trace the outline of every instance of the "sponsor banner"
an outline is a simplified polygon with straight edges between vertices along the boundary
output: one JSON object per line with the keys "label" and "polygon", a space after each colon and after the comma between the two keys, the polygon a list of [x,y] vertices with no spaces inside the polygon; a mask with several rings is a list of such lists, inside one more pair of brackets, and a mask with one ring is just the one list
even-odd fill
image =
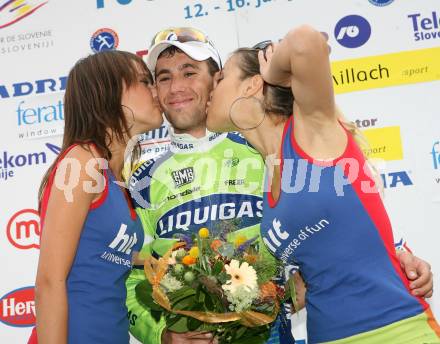
{"label": "sponsor banner", "polygon": [[34,287],[29,286],[11,291],[5,295],[0,300],[0,321],[6,325],[16,327],[30,327],[35,325],[35,310],[34,291]]}
{"label": "sponsor banner", "polygon": [[440,80],[440,47],[394,53],[333,62],[331,64],[335,93],[338,94],[371,89]]}
{"label": "sponsor banner", "polygon": [[34,97],[25,97],[17,99],[14,109],[9,115],[15,118],[16,134],[17,139],[22,140],[29,140],[55,136],[59,136],[63,135],[64,129],[64,115],[63,92],[57,92]]}
{"label": "sponsor banner", "polygon": [[437,141],[433,144],[431,153],[432,157],[433,166],[434,170],[440,170],[440,141]]}
{"label": "sponsor banner", "polygon": [[[440,140],[438,140],[433,143],[432,148],[430,153],[432,161],[432,167],[435,172],[434,181],[436,185],[440,185]],[[440,197],[439,200],[440,202]]]}
{"label": "sponsor banner", "polygon": [[406,16],[411,20],[412,27],[414,35],[414,41],[419,42],[417,41],[434,40],[440,38],[440,17],[439,12],[433,11],[426,12],[420,13],[412,13]]}
{"label": "sponsor banner", "polygon": [[365,156],[370,159],[380,159],[388,161],[397,160],[403,160],[403,153],[400,129],[399,125],[390,127],[367,129],[363,130],[363,133],[369,144],[368,148],[363,149]]}
{"label": "sponsor banner", "polygon": [[10,180],[18,175],[23,176],[23,172],[40,165],[47,165],[51,163],[59,153],[61,151],[59,147],[50,143],[46,143],[44,147],[30,151],[0,151],[0,182],[9,182]]}
{"label": "sponsor banner", "polygon": [[365,44],[369,39],[371,35],[371,27],[369,22],[364,17],[357,15],[349,15],[339,20],[335,27],[334,33],[335,37],[339,44],[347,48],[357,48]]}
{"label": "sponsor banner", "polygon": [[39,95],[55,93],[64,91],[66,88],[67,80],[67,76],[60,76],[58,77],[48,77],[43,79],[33,80],[20,81],[9,84],[0,84],[0,99],[17,98],[27,96],[35,96]]}
{"label": "sponsor banner", "polygon": [[48,2],[49,1],[44,1],[32,0],[28,1],[18,0],[13,0],[11,1],[3,1],[0,5],[0,29],[7,27],[16,23],[31,15]]}
{"label": "sponsor banner", "polygon": [[34,248],[39,249],[40,233],[41,233],[40,226],[40,217],[38,211],[31,209],[23,209],[14,214],[8,222],[6,230],[7,237],[10,243],[15,247],[19,249],[29,249]]}
{"label": "sponsor banner", "polygon": [[398,188],[402,187],[413,186],[414,184],[411,177],[412,171],[408,171],[403,170],[399,171],[392,171],[384,173],[381,174],[382,181],[384,189],[391,188]]}
{"label": "sponsor banner", "polygon": [[109,50],[113,50],[117,48],[119,44],[119,37],[117,33],[113,30],[109,28],[101,28],[92,34],[90,41],[90,46],[93,52],[97,53],[97,52]]}

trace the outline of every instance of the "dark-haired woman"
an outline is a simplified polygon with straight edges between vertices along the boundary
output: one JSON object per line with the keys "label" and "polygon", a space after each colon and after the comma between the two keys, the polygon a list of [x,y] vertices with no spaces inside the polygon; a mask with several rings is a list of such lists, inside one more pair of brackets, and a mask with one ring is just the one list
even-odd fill
{"label": "dark-haired woman", "polygon": [[238,49],[227,62],[214,91],[208,112],[207,127],[214,131],[239,131],[265,158],[276,157],[281,163],[268,171],[270,182],[264,195],[263,218],[261,228],[263,239],[271,251],[285,263],[298,266],[307,286],[306,301],[308,338],[311,343],[356,343],[419,344],[440,342],[440,330],[425,300],[411,293],[409,281],[402,270],[395,251],[391,226],[376,185],[374,175],[356,141],[358,134],[344,124],[335,103],[327,42],[320,33],[305,25],[289,32],[279,44],[255,49]]}
{"label": "dark-haired woman", "polygon": [[127,142],[134,136],[160,126],[162,122],[161,112],[153,96],[152,77],[143,61],[134,54],[120,51],[108,51],[89,56],[77,62],[69,74],[64,98],[65,114],[65,125],[62,149],[60,155],[48,171],[40,187],[39,201],[42,229],[39,261],[35,288],[37,331],[33,331],[30,342],[43,344],[129,343],[127,312],[125,305],[126,292],[125,280],[131,268],[133,252],[140,249],[143,242],[143,230],[121,183]]}

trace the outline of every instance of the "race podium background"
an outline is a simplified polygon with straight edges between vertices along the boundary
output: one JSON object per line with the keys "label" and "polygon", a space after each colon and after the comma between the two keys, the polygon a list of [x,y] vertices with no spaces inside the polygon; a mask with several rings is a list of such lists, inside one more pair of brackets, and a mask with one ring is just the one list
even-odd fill
{"label": "race podium background", "polygon": [[[103,49],[121,49],[145,55],[154,32],[169,26],[195,26],[205,31],[216,44],[224,61],[238,46],[249,46],[266,39],[278,40],[293,26],[308,23],[328,35],[331,49],[332,71],[337,100],[346,117],[356,123],[368,138],[371,148],[364,153],[378,160],[385,188],[385,202],[395,230],[396,246],[410,246],[412,251],[432,264],[437,290],[440,283],[440,134],[440,3],[435,0],[404,1],[400,0],[214,0],[210,1],[152,0],[84,0],[10,1],[0,0],[0,138],[0,229],[0,343],[25,343],[35,321],[33,288],[38,257],[40,228],[37,207],[37,190],[42,176],[59,151],[63,129],[63,95],[68,71],[79,58]],[[167,148],[167,128],[163,128],[145,135],[144,154],[152,157]],[[298,343],[306,344],[303,313],[293,318]],[[440,296],[437,292],[430,301],[435,314],[440,320]]]}

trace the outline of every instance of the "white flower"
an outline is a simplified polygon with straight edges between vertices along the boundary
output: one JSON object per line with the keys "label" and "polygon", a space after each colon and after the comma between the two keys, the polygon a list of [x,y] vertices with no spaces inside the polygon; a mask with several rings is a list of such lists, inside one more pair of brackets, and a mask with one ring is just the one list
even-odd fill
{"label": "white flower", "polygon": [[259,292],[258,288],[253,289],[248,291],[248,287],[240,286],[236,288],[234,295],[229,291],[225,291],[227,298],[230,303],[229,308],[232,311],[241,312],[249,310],[251,308],[252,304],[259,296]]}
{"label": "white flower", "polygon": [[236,292],[237,288],[241,286],[250,291],[257,288],[257,275],[255,270],[247,262],[243,262],[240,267],[239,261],[235,260],[231,260],[230,264],[225,266],[226,271],[232,278],[225,283],[227,284],[221,285],[223,289],[230,292],[233,294]]}
{"label": "white flower", "polygon": [[164,288],[166,292],[173,292],[178,290],[182,288],[183,286],[183,284],[173,276],[169,273],[166,273],[162,280],[161,279],[160,286]]}

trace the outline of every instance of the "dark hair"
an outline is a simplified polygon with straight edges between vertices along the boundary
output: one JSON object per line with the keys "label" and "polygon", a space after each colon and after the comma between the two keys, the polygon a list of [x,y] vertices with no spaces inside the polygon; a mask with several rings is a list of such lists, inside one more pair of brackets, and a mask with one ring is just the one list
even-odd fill
{"label": "dark hair", "polygon": [[[264,97],[263,106],[265,111],[285,116],[290,116],[292,113],[293,104],[294,100],[294,96],[290,87],[275,86],[265,82],[263,88],[263,93]],[[238,66],[242,72],[241,78],[242,80],[260,74],[260,67],[258,59],[258,50],[251,48],[239,48],[233,52],[233,56],[238,56]]]}
{"label": "dark hair", "polygon": [[[158,59],[162,57],[168,57],[166,58],[173,57],[176,53],[180,53],[187,54],[179,48],[175,46],[171,45],[160,53],[158,57]],[[206,61],[208,65],[208,69],[211,76],[215,76],[213,75],[220,70],[217,64],[214,60],[214,59],[210,57]]]}
{"label": "dark hair", "polygon": [[[87,144],[93,143],[104,159],[111,160],[112,154],[108,146],[114,139],[123,142],[125,134],[129,129],[121,103],[122,93],[124,85],[128,88],[138,80],[140,72],[147,76],[148,80],[152,85],[152,76],[142,59],[136,55],[128,52],[111,50],[97,53],[80,59],[69,72],[64,98],[64,117],[65,121],[63,141],[60,156],[69,147],[76,143],[85,144],[84,149],[89,149]],[[43,192],[51,172],[57,163],[57,158],[44,175],[39,192],[39,201],[41,201]],[[140,154],[140,146],[138,146],[133,154],[137,159]]]}

